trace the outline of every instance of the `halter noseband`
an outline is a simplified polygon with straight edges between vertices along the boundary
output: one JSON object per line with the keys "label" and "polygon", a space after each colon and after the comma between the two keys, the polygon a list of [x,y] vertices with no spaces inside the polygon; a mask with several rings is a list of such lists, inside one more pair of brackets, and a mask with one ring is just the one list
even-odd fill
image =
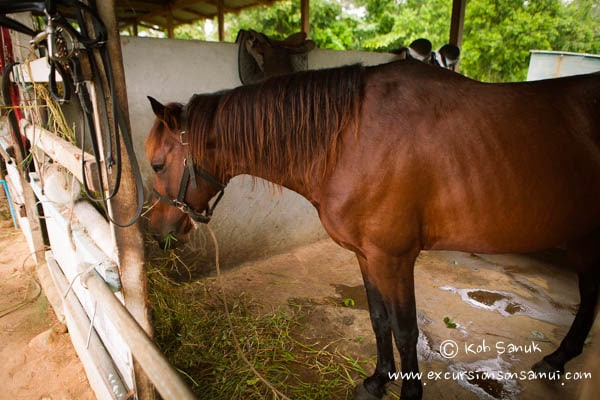
{"label": "halter noseband", "polygon": [[[199,166],[195,166],[190,153],[184,160],[184,171],[181,180],[177,197],[176,199],[169,198],[161,194],[155,189],[153,189],[153,196],[162,202],[175,207],[190,217],[194,221],[207,224],[211,218],[215,208],[223,196],[225,187],[220,181]],[[185,202],[185,198],[190,182],[193,189],[197,189],[196,176],[196,172],[206,181],[220,191],[211,207],[210,203],[204,211],[198,211]],[[190,143],[184,141],[185,129],[180,132],[180,140],[182,145],[186,146]],[[183,119],[180,126],[185,127]],[[185,108],[182,113],[184,117]]]}

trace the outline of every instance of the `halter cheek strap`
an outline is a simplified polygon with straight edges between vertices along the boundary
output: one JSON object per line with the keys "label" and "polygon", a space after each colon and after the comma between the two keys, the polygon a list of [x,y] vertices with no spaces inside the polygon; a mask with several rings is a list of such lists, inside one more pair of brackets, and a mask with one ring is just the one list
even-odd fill
{"label": "halter cheek strap", "polygon": [[[225,186],[214,177],[200,167],[193,165],[193,161],[188,163],[187,158],[184,161],[184,169],[181,180],[177,197],[176,199],[171,199],[161,194],[155,188],[152,195],[162,202],[175,207],[186,214],[196,222],[205,223],[209,222],[216,206],[224,195]],[[193,189],[197,189],[196,176],[196,172],[204,179],[219,190],[216,198],[211,207],[211,204],[203,211],[198,211],[190,206],[185,201],[185,197],[190,183]]]}

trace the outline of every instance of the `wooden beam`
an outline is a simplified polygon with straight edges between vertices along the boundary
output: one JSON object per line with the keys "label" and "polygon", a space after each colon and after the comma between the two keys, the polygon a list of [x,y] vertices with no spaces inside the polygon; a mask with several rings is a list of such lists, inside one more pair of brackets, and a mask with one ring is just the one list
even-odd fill
{"label": "wooden beam", "polygon": [[183,7],[185,8],[181,8],[181,11],[191,14],[195,15],[198,19],[205,19],[210,18],[205,14],[201,13],[188,7]]}
{"label": "wooden beam", "polygon": [[218,32],[219,42],[223,42],[224,40],[224,0],[218,0],[217,7],[218,28]]}
{"label": "wooden beam", "polygon": [[462,43],[463,30],[464,24],[464,19],[466,4],[467,0],[453,0],[452,12],[451,21],[449,43],[457,46],[461,47]]}
{"label": "wooden beam", "polygon": [[82,153],[81,149],[61,138],[51,132],[22,120],[21,123],[21,129],[33,146],[40,149],[54,160],[58,161],[63,166],[81,182],[83,183],[82,161],[84,164],[86,181],[91,189],[97,192],[101,192],[97,178],[98,166],[94,157],[88,153]]}
{"label": "wooden beam", "polygon": [[[198,3],[198,0],[185,0],[183,1],[177,1],[173,3],[169,6],[165,6],[164,4],[158,5],[153,5],[152,7],[148,7],[144,6],[139,8],[145,8],[150,10],[150,11],[140,15],[138,20],[147,20],[150,18],[157,16],[164,16],[166,11],[188,7]],[[207,2],[207,3],[215,5],[218,0]],[[213,16],[206,16],[207,18],[211,18]]]}
{"label": "wooden beam", "polygon": [[166,360],[158,348],[135,321],[96,272],[92,271],[81,277],[82,282],[94,296],[99,306],[106,314],[111,316],[111,320],[133,353],[135,358],[155,384],[157,389],[164,399],[192,400],[196,398],[186,385],[180,375]]}
{"label": "wooden beam", "polygon": [[[117,249],[125,307],[142,329],[151,337],[153,332],[148,305],[148,289],[144,255],[144,245],[142,232],[139,222],[127,227],[119,227],[111,223]],[[106,45],[114,80],[114,86],[116,101],[122,112],[126,128],[131,132],[131,125],[129,119],[127,92],[121,45],[115,11],[115,0],[97,2],[98,13],[108,32]],[[123,142],[121,144],[121,155],[122,165],[121,184],[118,194],[108,201],[108,210],[113,220],[124,221],[130,219],[136,207],[137,190],[131,164],[137,161],[130,159]],[[141,400],[154,399],[154,391],[151,383],[147,376],[143,373],[145,369],[140,367],[139,363],[134,360],[134,368],[136,376],[137,398]],[[116,116],[109,115],[109,126],[114,126],[113,122]],[[112,101],[110,94],[106,93],[108,105]]]}
{"label": "wooden beam", "polygon": [[301,31],[305,33],[308,39],[310,36],[310,27],[309,8],[309,4],[310,0],[301,0]]}
{"label": "wooden beam", "polygon": [[[45,195],[42,187],[42,183],[38,175],[32,172],[32,188],[43,207],[45,216],[53,221],[54,227],[60,229],[61,232],[70,232],[66,236],[76,250],[72,255],[80,260],[85,260],[86,265],[94,266],[96,270],[113,290],[117,291],[121,290],[121,286],[118,268],[112,257],[114,257],[114,251],[110,254],[106,253],[91,236],[87,231],[87,227],[79,220],[76,222],[66,219],[63,214],[66,206],[51,200]],[[90,205],[89,206],[94,210],[94,214],[88,212],[88,216],[104,221],[103,217]],[[57,245],[55,237],[50,237],[50,243],[54,251],[58,251]],[[104,234],[110,236],[109,230],[105,228]],[[76,211],[77,206],[75,205],[72,211]],[[65,240],[64,236],[57,240]],[[81,216],[81,211],[78,216]]]}
{"label": "wooden beam", "polygon": [[[167,30],[166,26],[152,22],[151,19],[158,16],[166,18],[168,10],[164,4],[153,4],[140,1],[131,0],[129,7],[141,12],[136,17],[140,26],[145,26],[144,23],[148,24],[162,26],[160,27]],[[211,19],[219,16],[218,8],[220,0],[206,0],[205,3],[215,6],[215,14],[205,14],[188,8],[199,2],[196,0],[179,0],[171,4],[171,10],[181,9],[187,12],[198,15],[200,19]],[[240,11],[262,5],[271,6],[277,1],[271,0],[258,0],[255,5],[247,6],[239,8],[228,7],[223,3],[223,14],[230,13],[239,14]],[[193,22],[179,20],[173,17],[173,27],[183,24],[188,24]],[[127,18],[127,24],[132,24],[131,19]],[[117,8],[122,9],[122,7]]]}
{"label": "wooden beam", "polygon": [[[68,281],[72,283],[71,291],[76,294],[78,301],[89,316],[94,316],[94,329],[102,340],[104,346],[111,355],[112,360],[128,390],[136,390],[136,385],[132,365],[133,357],[129,348],[120,335],[116,334],[115,328],[110,319],[110,315],[106,315],[96,308],[97,301],[82,285],[77,277],[88,270],[92,265],[97,269],[103,261],[107,259],[107,255],[98,249],[90,237],[86,235],[85,229],[78,220],[70,218],[65,205],[50,201],[42,192],[40,181],[32,178],[32,187],[39,199],[44,209],[53,256]],[[110,232],[106,232],[105,236],[111,236]],[[117,295],[123,296],[121,291]],[[101,395],[98,399],[105,399]],[[116,275],[118,279],[118,270]]]}
{"label": "wooden beam", "polygon": [[173,14],[171,9],[170,8],[167,12],[166,16],[167,22],[167,37],[171,40],[174,36],[174,21]]}
{"label": "wooden beam", "polygon": [[62,296],[62,311],[65,315],[71,340],[84,367],[88,378],[97,398],[123,400],[129,397],[125,386],[121,380],[113,362],[97,333],[95,329],[90,330],[90,320],[73,290],[69,290],[69,282],[54,259],[51,252],[46,252],[47,268],[48,269],[55,288]]}

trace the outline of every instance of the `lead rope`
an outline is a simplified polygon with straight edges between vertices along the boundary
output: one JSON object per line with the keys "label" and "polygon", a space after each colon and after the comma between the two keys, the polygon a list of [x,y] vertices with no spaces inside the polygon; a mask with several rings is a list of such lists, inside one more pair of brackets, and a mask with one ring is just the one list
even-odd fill
{"label": "lead rope", "polygon": [[219,253],[219,249],[218,242],[214,233],[209,224],[204,224],[207,228],[213,242],[215,250],[215,261],[217,277],[220,288],[227,321],[232,337],[234,345],[238,354],[256,377],[272,391],[278,397],[283,400],[292,400],[276,388],[265,378],[262,375],[252,364],[245,355],[242,349],[237,336],[235,332],[226,297],[225,288],[220,270]]}

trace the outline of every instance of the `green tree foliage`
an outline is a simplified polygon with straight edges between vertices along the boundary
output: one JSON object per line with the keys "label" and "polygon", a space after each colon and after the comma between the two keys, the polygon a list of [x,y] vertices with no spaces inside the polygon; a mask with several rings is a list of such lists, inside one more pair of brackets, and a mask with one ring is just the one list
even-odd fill
{"label": "green tree foliage", "polygon": [[600,53],[600,5],[592,0],[575,0],[568,2],[557,0],[537,0],[533,1],[513,0],[470,0],[467,5],[465,19],[461,67],[461,72],[475,79],[486,81],[517,81],[525,79],[531,50],[546,50]]}
{"label": "green tree foliage", "polygon": [[363,49],[378,51],[391,51],[410,44],[414,40],[420,38],[428,38],[437,49],[446,43],[450,27],[451,7],[452,2],[447,0],[406,0],[402,1],[386,0],[356,0],[358,4],[364,5],[367,12],[365,16],[365,23],[368,29],[363,45]]}
{"label": "green tree foliage", "polygon": [[[596,0],[467,0],[460,72],[479,81],[516,81],[525,79],[529,62],[530,50],[546,50],[600,53],[600,3]],[[436,49],[448,42],[452,0],[310,0],[310,35],[319,48],[344,50],[392,51],[421,37],[428,38]],[[300,0],[285,0],[268,7],[264,6],[253,8],[237,14],[225,15],[226,41],[234,41],[239,29],[253,29],[280,39],[300,30]],[[189,28],[180,27],[176,32],[178,37],[216,40],[215,34],[207,36],[203,24],[199,23]]]}
{"label": "green tree foliage", "polygon": [[290,34],[300,30],[300,1],[287,1],[278,2],[270,6],[260,6],[246,10],[237,14],[227,14],[225,17],[226,35],[225,39],[228,41],[235,41],[237,34],[240,29],[252,29],[256,31],[261,32],[272,38],[282,39]]}
{"label": "green tree foliage", "polygon": [[[360,48],[360,36],[356,35],[357,29],[361,23],[356,17],[343,10],[344,2],[335,0],[312,0],[310,4],[310,18],[311,30],[310,35],[319,48],[323,48],[339,50],[355,49]],[[236,15],[232,14],[226,17],[227,35],[226,40],[234,41],[238,31],[242,29],[253,29],[273,38],[282,39],[291,34],[300,31],[300,0],[286,0],[276,3],[272,6],[262,6],[251,9]]]}
{"label": "green tree foliage", "polygon": [[180,39],[193,40],[208,40],[210,39],[206,33],[204,27],[204,21],[201,21],[194,24],[183,25],[176,27],[174,33],[175,37]]}

